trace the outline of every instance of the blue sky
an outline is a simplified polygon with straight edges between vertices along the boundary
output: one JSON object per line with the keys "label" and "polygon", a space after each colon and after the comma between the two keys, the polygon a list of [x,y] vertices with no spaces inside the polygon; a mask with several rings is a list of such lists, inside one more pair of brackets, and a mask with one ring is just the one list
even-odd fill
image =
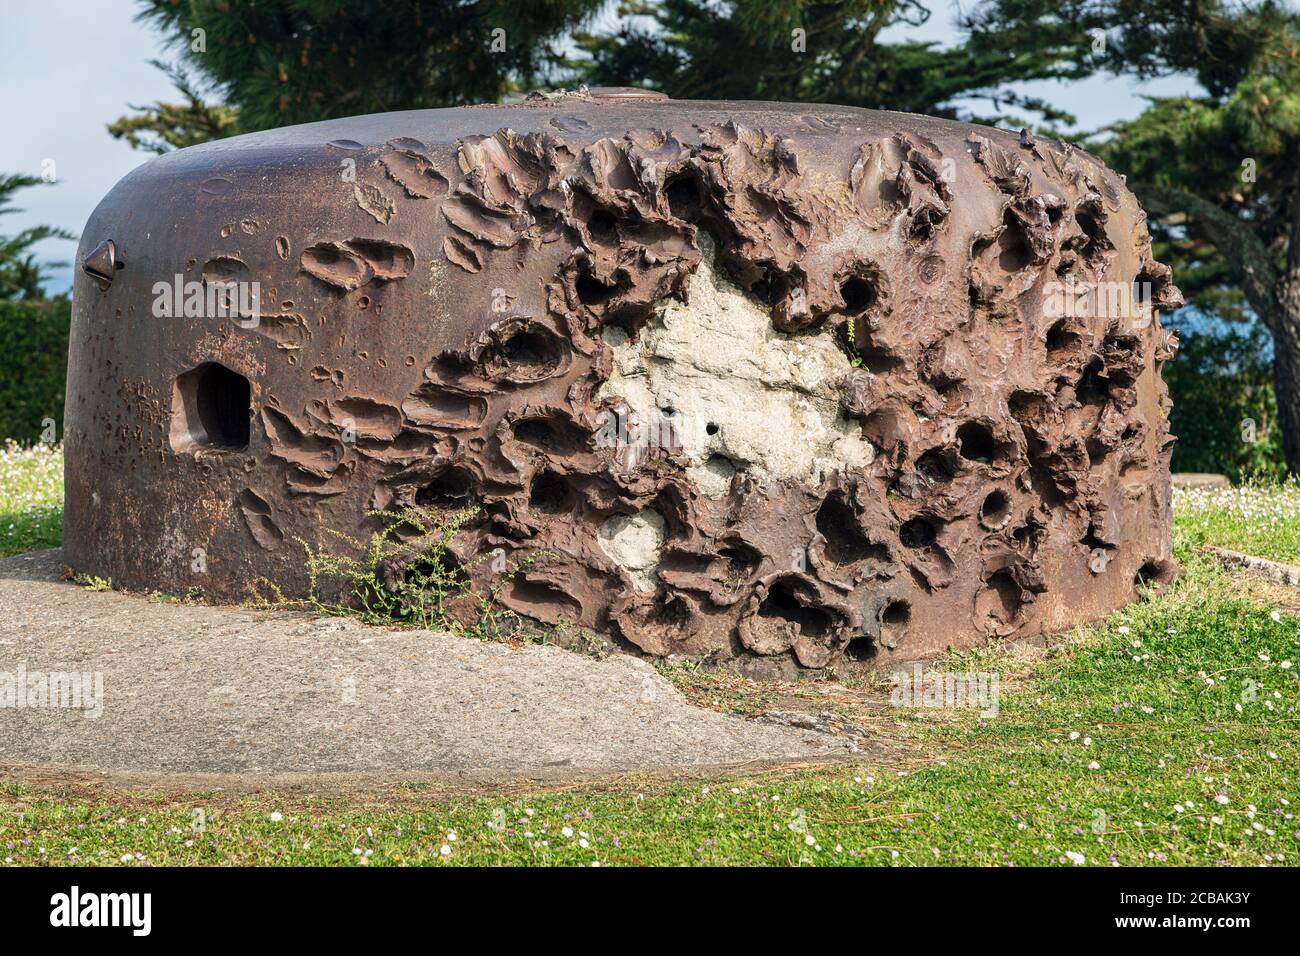
{"label": "blue sky", "polygon": [[[58,183],[21,192],[17,203],[25,212],[0,218],[0,233],[10,234],[35,223],[58,225],[77,235],[100,198],[127,172],[150,157],[109,137],[105,125],[134,106],[172,97],[173,91],[165,76],[147,62],[152,58],[168,58],[163,38],[134,19],[139,6],[135,0],[46,0],[37,3],[7,0],[0,29],[0,171],[40,174],[45,160],[54,160]],[[1176,77],[1145,85],[1126,79],[1097,77],[1078,84],[1033,83],[1021,90],[1043,97],[1078,116],[1080,129],[1092,129],[1141,112],[1143,95],[1165,95],[1192,90],[1191,84]],[[895,28],[890,33],[946,43],[956,39],[952,21],[958,5],[940,10],[920,29]],[[71,260],[76,246],[72,242],[48,240],[36,249],[43,260]],[[61,291],[70,285],[71,267],[55,270],[46,291]]]}

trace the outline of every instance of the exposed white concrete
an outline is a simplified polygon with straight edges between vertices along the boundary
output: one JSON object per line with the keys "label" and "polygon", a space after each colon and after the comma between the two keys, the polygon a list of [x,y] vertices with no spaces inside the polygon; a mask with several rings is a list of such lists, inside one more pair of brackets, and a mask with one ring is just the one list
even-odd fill
{"label": "exposed white concrete", "polygon": [[637,589],[643,592],[651,592],[655,589],[661,549],[666,539],[666,525],[664,517],[653,509],[646,509],[634,515],[616,515],[606,520],[599,529],[598,540],[602,549],[630,574]]}
{"label": "exposed white concrete", "polygon": [[705,496],[718,499],[728,492],[732,470],[740,470],[764,484],[789,478],[815,485],[831,472],[862,468],[873,460],[875,451],[857,426],[839,412],[839,384],[853,366],[828,329],[794,336],[774,330],[769,310],[728,280],[717,265],[714,246],[707,235],[700,234],[704,258],[689,283],[687,301],[667,300],[634,343],[612,327],[604,339],[615,352],[613,373],[596,397],[618,396],[628,405],[629,417],[644,426],[663,421],[671,423],[676,440],[689,462],[686,475]]}

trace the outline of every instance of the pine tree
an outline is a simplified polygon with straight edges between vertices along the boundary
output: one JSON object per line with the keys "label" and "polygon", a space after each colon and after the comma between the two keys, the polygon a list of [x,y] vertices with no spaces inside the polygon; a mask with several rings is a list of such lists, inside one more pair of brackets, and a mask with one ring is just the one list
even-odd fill
{"label": "pine tree", "polygon": [[[390,0],[370,3],[331,0],[144,0],[139,18],[155,26],[181,56],[184,104],[157,104],[113,124],[117,136],[140,138],[150,148],[184,145],[207,138],[349,115],[496,101],[519,85],[538,81],[562,59],[557,45],[606,3],[602,0]],[[188,78],[191,70],[210,81],[229,113],[215,113]]]}
{"label": "pine tree", "polygon": [[1090,145],[1127,179],[1149,213],[1160,257],[1171,264],[1189,303],[1205,314],[1258,320],[1273,338],[1273,382],[1287,468],[1300,474],[1300,13],[1272,0],[994,0],[967,23],[974,31],[996,33],[1013,43],[1032,43],[1034,38],[1070,32],[1103,38],[1088,48],[1088,68],[1145,79],[1175,74],[1191,75],[1204,92],[1193,97],[1155,98],[1139,117],[1101,132]]}
{"label": "pine tree", "polygon": [[[28,228],[13,236],[0,236],[0,301],[18,299],[43,299],[42,284],[48,264],[38,263],[30,249],[34,244],[49,238],[74,239],[70,233],[55,227],[41,225]],[[0,174],[0,215],[16,213],[22,211],[12,206],[12,197],[18,190],[43,183],[39,177],[22,174]]]}
{"label": "pine tree", "polygon": [[1042,100],[1008,91],[1005,84],[1027,80],[1080,78],[1089,72],[1077,56],[1081,37],[1061,36],[1018,49],[993,32],[973,34],[949,49],[920,41],[883,42],[880,34],[890,26],[918,26],[949,5],[941,0],[842,0],[838,2],[792,2],[788,0],[736,0],[723,4],[709,0],[634,0],[618,6],[628,19],[613,33],[578,35],[578,43],[588,59],[570,59],[568,65],[588,83],[604,85],[645,85],[680,99],[749,99],[831,103],[979,120],[972,104],[987,100],[997,118],[1010,122],[1008,111],[1023,110],[1045,122],[1070,122],[1073,118]]}

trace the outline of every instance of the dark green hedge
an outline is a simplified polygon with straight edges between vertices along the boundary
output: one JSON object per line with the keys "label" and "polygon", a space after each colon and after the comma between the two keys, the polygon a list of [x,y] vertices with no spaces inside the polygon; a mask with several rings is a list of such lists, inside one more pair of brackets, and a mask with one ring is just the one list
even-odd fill
{"label": "dark green hedge", "polygon": [[53,419],[57,424],[57,439],[62,440],[65,383],[71,308],[70,299],[60,297],[48,300],[0,301],[0,444],[5,439],[14,439],[26,445],[41,440],[44,419]]}
{"label": "dark green hedge", "polygon": [[1271,345],[1268,334],[1257,325],[1202,323],[1181,328],[1179,355],[1163,368],[1172,401],[1171,430],[1178,438],[1171,465],[1174,471],[1226,473],[1234,482],[1248,478],[1277,479],[1286,473],[1272,381]]}

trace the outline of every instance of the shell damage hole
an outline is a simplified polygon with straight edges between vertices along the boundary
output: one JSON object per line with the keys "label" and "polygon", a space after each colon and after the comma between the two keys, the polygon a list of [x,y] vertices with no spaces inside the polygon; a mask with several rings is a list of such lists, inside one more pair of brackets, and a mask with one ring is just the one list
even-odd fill
{"label": "shell damage hole", "polygon": [[763,270],[762,275],[749,288],[749,293],[766,306],[770,307],[775,305],[785,297],[789,290],[789,283],[785,277],[769,268]]}
{"label": "shell damage hole", "polygon": [[521,442],[549,449],[555,445],[555,431],[552,425],[544,419],[534,418],[520,421],[514,426],[513,433],[515,438]]}
{"label": "shell damage hole", "polygon": [[917,461],[916,468],[921,475],[932,483],[944,483],[953,479],[957,473],[957,469],[944,450],[940,448],[934,448],[923,453]]}
{"label": "shell damage hole", "polygon": [[923,517],[914,517],[903,523],[899,531],[899,537],[902,544],[906,547],[912,549],[918,549],[926,547],[934,543],[937,537],[937,529],[932,521]]}
{"label": "shell damage hole", "polygon": [[1150,588],[1162,589],[1173,581],[1175,577],[1176,567],[1173,562],[1166,560],[1147,560],[1138,570],[1135,575],[1134,582],[1135,588],[1140,590]]}
{"label": "shell damage hole", "polygon": [[499,359],[514,372],[535,375],[545,375],[557,369],[563,361],[563,353],[559,341],[555,335],[537,328],[523,328],[513,333],[500,344],[498,351]]}
{"label": "shell damage hole", "polygon": [[910,603],[905,600],[894,600],[884,605],[879,614],[880,630],[880,644],[892,649],[897,647],[906,634],[912,620],[912,611]]}
{"label": "shell damage hole", "polygon": [[678,219],[688,222],[693,222],[699,219],[703,210],[704,199],[702,186],[698,178],[692,175],[678,175],[667,180],[664,187],[664,195],[667,200],[671,214]]}
{"label": "shell damage hole", "polygon": [[1049,356],[1054,356],[1077,348],[1081,341],[1079,334],[1071,329],[1067,320],[1063,318],[1054,323],[1048,330],[1045,341]]}
{"label": "shell damage hole", "polygon": [[1104,260],[1105,253],[1113,247],[1106,232],[1103,216],[1084,209],[1075,210],[1075,219],[1078,226],[1087,238],[1079,245],[1080,253],[1085,261],[1094,267]]}
{"label": "shell damage hole", "polygon": [[247,449],[250,435],[251,387],[248,379],[218,363],[208,362],[178,376],[174,382],[170,444],[174,451],[208,448]]}
{"label": "shell damage hole", "polygon": [[510,579],[503,594],[503,603],[516,612],[545,623],[554,624],[562,620],[574,622],[580,619],[582,608],[576,600],[555,586],[544,582],[526,580],[516,576]]}
{"label": "shell damage hole", "polygon": [[889,373],[903,367],[905,361],[885,347],[877,345],[859,329],[855,333],[855,341],[856,345],[854,352],[862,367],[877,375]]}
{"label": "shell damage hole", "polygon": [[258,545],[266,550],[273,550],[279,546],[285,536],[274,520],[271,507],[268,502],[250,489],[244,489],[237,500],[250,532]]}
{"label": "shell damage hole", "polygon": [[466,470],[454,467],[448,468],[416,492],[415,499],[417,505],[438,508],[463,508],[472,502],[474,490],[473,476]]}
{"label": "shell damage hole", "polygon": [[584,436],[577,428],[561,420],[555,420],[542,417],[532,417],[519,420],[512,426],[512,433],[516,441],[537,448],[544,452],[557,455],[568,455],[577,453],[584,445]]}
{"label": "shell damage hole", "polygon": [[987,623],[1004,626],[1012,624],[1018,618],[1024,603],[1021,588],[1008,569],[1003,569],[996,572],[986,580],[985,587],[979,594],[977,600],[977,612]]}
{"label": "shell damage hole", "polygon": [[1025,390],[1015,390],[1008,399],[1008,410],[1017,421],[1023,423],[1025,419],[1039,417],[1045,414],[1046,400],[1041,394]]}
{"label": "shell damage hole", "polygon": [[1090,522],[1084,535],[1079,541],[1091,551],[1100,550],[1112,550],[1114,546],[1103,541],[1098,535],[1095,523]]}
{"label": "shell damage hole", "polygon": [[1110,399],[1110,382],[1102,373],[1105,364],[1098,356],[1094,356],[1083,372],[1076,386],[1076,396],[1079,402],[1085,405],[1097,407],[1105,405]]}
{"label": "shell damage hole", "polygon": [[705,430],[707,435],[711,436],[716,435],[719,431],[719,425],[714,422],[707,422]]}
{"label": "shell damage hole", "polygon": [[596,306],[604,304],[613,296],[616,288],[612,285],[607,285],[590,274],[581,274],[575,281],[575,288],[579,301],[585,306]]}
{"label": "shell damage hole", "polygon": [[725,572],[729,580],[744,580],[752,576],[758,569],[761,563],[762,555],[757,549],[745,543],[737,542],[720,549],[719,554],[726,562]]}
{"label": "shell damage hole", "polygon": [[983,423],[971,420],[959,427],[956,435],[960,455],[967,460],[985,463],[991,462],[996,454],[996,443],[991,428]]}
{"label": "shell damage hole", "polygon": [[825,636],[831,630],[832,622],[830,615],[826,612],[816,608],[807,606],[800,602],[790,581],[782,580],[773,583],[758,610],[758,617],[783,621],[792,626],[799,634],[816,638]]}
{"label": "shell damage hole", "polygon": [[876,303],[878,296],[876,285],[868,278],[854,275],[848,278],[840,285],[840,293],[844,306],[845,313],[849,315],[857,315],[866,311]]}
{"label": "shell damage hole", "polygon": [[1090,522],[1085,533],[1079,541],[1088,552],[1088,562],[1089,568],[1094,575],[1102,574],[1111,566],[1112,555],[1119,550],[1116,546],[1101,539],[1097,532],[1096,523]]}
{"label": "shell damage hole", "polygon": [[991,530],[997,530],[1005,526],[1011,516],[1011,501],[1008,495],[1002,490],[994,490],[986,496],[981,506],[979,515],[981,523]]}
{"label": "shell damage hole", "polygon": [[1096,467],[1103,463],[1108,457],[1112,449],[1102,440],[1094,436],[1087,439],[1085,445],[1090,467]]}
{"label": "shell damage hole", "polygon": [[529,509],[549,514],[556,514],[570,511],[573,497],[568,483],[564,477],[553,471],[545,471],[534,479],[530,488]]}
{"label": "shell damage hole", "polygon": [[833,562],[839,564],[851,564],[872,557],[888,561],[888,551],[882,546],[871,542],[860,530],[856,516],[842,497],[835,495],[825,500],[816,514],[816,527],[825,539],[825,554]]}
{"label": "shell damage hole", "polygon": [[1009,274],[1014,274],[1028,267],[1034,259],[1023,223],[1009,209],[1004,216],[1004,229],[997,239],[998,249],[998,265]]}
{"label": "shell damage hole", "polygon": [[874,641],[869,636],[859,636],[850,640],[844,649],[844,657],[848,660],[858,662],[865,662],[874,657],[876,649]]}
{"label": "shell damage hole", "polygon": [[593,241],[598,244],[608,246],[617,244],[619,240],[617,228],[617,221],[614,215],[605,209],[596,209],[587,220],[587,230]]}
{"label": "shell damage hole", "polygon": [[692,616],[691,609],[680,595],[673,595],[665,601],[656,601],[647,617],[647,623],[661,628],[675,630],[683,630],[690,624]]}
{"label": "shell damage hole", "polygon": [[459,585],[468,581],[468,574],[463,563],[459,559],[444,550],[436,556],[427,556],[397,564],[395,570],[400,573],[401,579],[406,585],[420,585],[432,580],[450,585]]}

